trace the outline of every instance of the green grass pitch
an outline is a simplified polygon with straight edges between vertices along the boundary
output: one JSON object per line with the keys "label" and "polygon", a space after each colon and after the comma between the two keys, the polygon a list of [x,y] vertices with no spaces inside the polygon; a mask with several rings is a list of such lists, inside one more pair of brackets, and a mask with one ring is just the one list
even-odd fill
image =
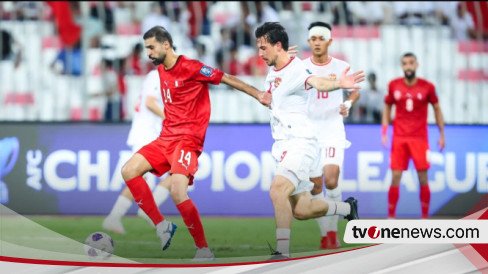
{"label": "green grass pitch", "polygon": [[[122,235],[104,231],[101,226],[104,216],[26,216],[31,220],[47,228],[79,242],[83,242],[90,233],[97,231],[107,232],[113,239],[115,243],[114,255],[143,263],[164,263],[164,260],[176,261],[180,260],[186,264],[195,255],[195,247],[192,239],[180,216],[166,216],[170,220],[174,222],[179,226],[169,249],[161,252],[160,244],[154,229],[144,220],[136,216],[127,216],[122,219],[127,233]],[[214,263],[228,263],[265,260],[270,256],[270,252],[267,241],[275,248],[275,226],[273,218],[224,217],[201,217],[209,245],[217,259]],[[292,224],[291,245],[290,249],[292,257],[310,256],[347,250],[362,245],[355,245],[345,244],[342,239],[346,223],[345,219],[338,221],[342,247],[340,249],[323,251],[319,249],[320,241],[319,229],[315,220],[300,221],[294,220]]]}

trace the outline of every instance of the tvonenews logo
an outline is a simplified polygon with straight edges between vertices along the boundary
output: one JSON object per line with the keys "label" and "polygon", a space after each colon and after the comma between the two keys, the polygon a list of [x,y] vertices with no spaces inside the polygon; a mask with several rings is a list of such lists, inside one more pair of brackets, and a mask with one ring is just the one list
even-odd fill
{"label": "tvonenews logo", "polygon": [[488,220],[355,220],[347,223],[344,238],[345,243],[419,243],[423,244],[430,243],[488,243]]}

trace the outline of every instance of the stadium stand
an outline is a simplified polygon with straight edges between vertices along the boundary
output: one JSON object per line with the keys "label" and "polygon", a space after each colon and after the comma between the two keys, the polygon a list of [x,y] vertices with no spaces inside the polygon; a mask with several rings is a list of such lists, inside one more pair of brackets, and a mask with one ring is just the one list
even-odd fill
{"label": "stadium stand", "polygon": [[[225,65],[233,48],[237,50],[237,60],[244,64],[256,55],[253,34],[254,28],[263,20],[279,19],[288,28],[291,44],[299,45],[300,57],[309,55],[304,31],[310,22],[321,19],[335,23],[333,31],[334,43],[331,54],[349,62],[353,68],[376,73],[378,86],[385,90],[388,80],[401,75],[398,58],[406,51],[416,52],[421,64],[418,73],[436,83],[446,123],[488,124],[488,68],[487,1],[470,1],[443,5],[432,2],[417,2],[407,5],[401,2],[378,2],[366,4],[362,2],[293,2],[279,1],[257,2],[190,2],[170,1],[152,2],[118,1],[96,2],[69,2],[69,9],[74,23],[83,30],[80,37],[83,73],[79,75],[69,75],[59,62],[54,62],[58,53],[67,45],[51,5],[44,2],[21,2],[5,1],[0,4],[0,29],[13,37],[0,36],[2,49],[10,47],[11,51],[3,53],[0,63],[0,121],[70,121],[79,120],[102,121],[106,98],[95,95],[101,92],[100,65],[103,59],[114,60],[117,67],[121,95],[124,101],[125,121],[130,120],[143,77],[131,72],[129,58],[135,45],[142,42],[143,29],[148,23],[150,5],[160,6],[160,14],[151,14],[150,22],[164,22],[174,37],[177,52],[218,65],[216,57],[220,46],[228,43],[221,53]],[[211,122],[249,123],[269,121],[267,111],[245,96],[227,89],[223,86],[213,86],[211,91],[212,109]],[[474,32],[465,39],[456,39],[448,20],[456,15],[458,5],[464,5],[474,24]],[[250,69],[243,69],[241,77],[258,87],[262,88],[263,76],[251,75]],[[143,51],[138,66],[145,70],[151,67]],[[205,57],[197,51],[197,45],[205,45]],[[371,18],[364,17],[360,10],[367,10],[372,14]],[[434,117],[430,108],[429,122],[434,122]],[[231,35],[224,39],[222,34],[227,32]]]}

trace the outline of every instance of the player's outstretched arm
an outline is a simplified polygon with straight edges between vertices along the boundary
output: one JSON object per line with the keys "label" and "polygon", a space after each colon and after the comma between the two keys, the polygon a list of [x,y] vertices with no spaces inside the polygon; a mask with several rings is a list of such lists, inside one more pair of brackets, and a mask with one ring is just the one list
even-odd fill
{"label": "player's outstretched arm", "polygon": [[266,92],[261,91],[254,87],[244,82],[238,78],[232,75],[225,73],[221,81],[223,83],[233,88],[248,94],[256,99],[262,104],[268,107],[271,103],[271,94]]}
{"label": "player's outstretched arm", "polygon": [[391,110],[392,106],[389,104],[385,104],[382,116],[382,126],[381,137],[383,146],[386,147],[387,145],[388,140],[387,135],[387,130],[390,122],[391,114]]}
{"label": "player's outstretched arm", "polygon": [[440,135],[439,138],[438,143],[440,151],[444,150],[445,144],[444,125],[444,121],[443,116],[439,103],[437,103],[433,105],[436,123],[438,127]]}
{"label": "player's outstretched arm", "polygon": [[319,91],[334,91],[340,89],[360,89],[360,85],[356,85],[361,82],[365,80],[365,75],[363,71],[358,71],[351,74],[347,75],[351,67],[347,67],[342,73],[340,78],[336,80],[329,79],[324,77],[312,76],[307,79],[307,84],[315,88]]}

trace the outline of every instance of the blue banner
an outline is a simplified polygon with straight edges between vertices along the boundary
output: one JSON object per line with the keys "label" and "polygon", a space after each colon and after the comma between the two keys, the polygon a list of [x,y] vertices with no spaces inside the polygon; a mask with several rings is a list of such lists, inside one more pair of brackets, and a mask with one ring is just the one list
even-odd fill
{"label": "blue banner", "polygon": [[[125,143],[129,128],[128,124],[24,124],[5,123],[1,125],[0,138],[0,178],[1,202],[19,213],[28,214],[108,214],[118,195],[125,185],[120,174],[120,169],[132,154]],[[273,176],[275,164],[270,152],[272,141],[269,125],[230,124],[212,124],[208,130],[203,154],[199,157],[199,168],[189,194],[203,215],[234,215],[273,216],[273,210],[268,192]],[[438,131],[436,126],[429,126],[431,168],[429,172],[429,183],[432,190],[430,214],[464,215],[488,197],[488,126],[446,126],[446,148],[442,153],[437,149]],[[346,125],[346,133],[353,146],[346,150],[344,164],[339,184],[343,191],[343,197],[354,196],[359,200],[360,215],[364,217],[387,217],[387,193],[391,179],[389,168],[389,149],[381,145],[379,125]],[[403,174],[397,211],[399,217],[420,217],[419,185],[416,173],[411,162],[410,169]],[[163,214],[179,214],[169,198],[161,207]],[[152,188],[157,182],[157,178],[151,177],[148,182]],[[137,208],[134,204],[129,212],[134,214]]]}

